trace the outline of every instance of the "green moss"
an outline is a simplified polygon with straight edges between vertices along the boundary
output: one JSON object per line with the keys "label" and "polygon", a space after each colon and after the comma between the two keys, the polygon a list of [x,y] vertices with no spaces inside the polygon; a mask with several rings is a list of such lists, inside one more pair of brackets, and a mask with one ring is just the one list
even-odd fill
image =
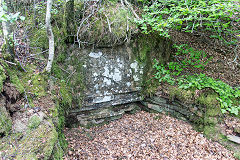
{"label": "green moss", "polygon": [[47,86],[47,76],[43,74],[36,74],[30,69],[28,68],[33,67],[33,68],[36,66],[27,66],[24,68],[28,71],[26,72],[22,72],[17,69],[18,68],[10,67],[6,64],[5,63],[4,67],[6,70],[9,77],[10,81],[16,88],[19,92],[21,94],[25,92],[23,91],[29,92],[38,97],[44,96],[46,95],[46,91],[45,90]]}
{"label": "green moss", "polygon": [[32,116],[28,122],[28,126],[30,129],[34,129],[38,127],[41,122],[40,118],[38,116],[34,115],[35,116]]}
{"label": "green moss", "polygon": [[[8,135],[12,128],[12,122],[11,118],[8,113],[6,109],[5,110],[5,106],[0,106],[0,133],[2,133],[6,135]],[[0,103],[1,103],[0,105],[6,104],[5,103],[3,98]]]}
{"label": "green moss", "polygon": [[20,80],[18,76],[13,72],[12,73],[8,75],[10,75],[10,80],[11,82],[21,94],[22,93],[24,92],[24,88],[23,84]]}
{"label": "green moss", "polygon": [[25,90],[29,92],[33,95],[34,95],[38,98],[46,95],[47,79],[47,75],[39,73],[40,74],[36,74],[32,72],[29,72],[22,74],[21,77],[24,84]]}
{"label": "green moss", "polygon": [[54,147],[54,149],[52,157],[54,159],[62,159],[64,152],[68,145],[63,132],[63,129],[65,125],[65,113],[66,115],[69,108],[68,106],[63,105],[63,103],[61,103],[62,99],[56,99],[55,107],[51,110],[51,112],[55,126],[57,130],[58,134],[58,140]]}
{"label": "green moss", "polygon": [[6,79],[5,71],[2,66],[1,64],[0,67],[0,91],[2,92],[3,87],[3,83]]}
{"label": "green moss", "polygon": [[169,86],[169,94],[172,99],[176,98],[182,102],[187,104],[188,103],[193,103],[194,101],[194,91],[190,90],[186,90],[179,88],[175,86]]}
{"label": "green moss", "polygon": [[61,98],[62,98],[61,102],[63,105],[67,105],[67,106],[71,107],[72,103],[72,96],[70,92],[68,87],[66,85],[65,81],[61,81],[60,84],[60,90]]}
{"label": "green moss", "polygon": [[33,76],[32,74],[31,81],[30,85],[32,85],[29,89],[30,91],[36,95],[36,96],[41,97],[46,95],[46,91],[45,90],[47,86],[46,76],[44,75],[38,74],[34,74]]}
{"label": "green moss", "polygon": [[53,131],[49,133],[49,137],[50,137],[48,142],[43,149],[43,152],[45,156],[44,156],[45,158],[43,159],[48,160],[51,155],[53,151],[54,146],[57,141],[58,137],[58,134],[55,129],[53,130],[51,130]]}
{"label": "green moss", "polygon": [[20,94],[24,92],[24,86],[20,79],[19,80],[19,76],[18,75],[22,73],[19,71],[17,71],[17,68],[11,67],[9,67],[6,63],[2,62],[0,63],[2,63],[4,67],[7,72],[8,77],[9,75],[10,81],[16,88],[19,92]]}
{"label": "green moss", "polygon": [[214,107],[219,106],[219,102],[217,101],[218,95],[215,93],[204,93],[203,95],[202,93],[196,101],[200,104],[207,106],[211,108],[216,108]]}
{"label": "green moss", "polygon": [[38,160],[38,159],[35,153],[28,153],[24,155],[18,155],[14,158],[17,160],[29,159],[30,160]]}
{"label": "green moss", "polygon": [[130,48],[135,56],[134,58],[144,67],[144,73],[142,85],[144,89],[141,91],[143,91],[142,95],[151,95],[156,90],[159,85],[159,83],[153,76],[155,72],[154,68],[153,70],[154,61],[152,60],[157,59],[160,63],[164,63],[168,61],[170,56],[171,50],[169,47],[171,43],[172,42],[168,41],[162,37],[161,37],[156,33],[152,33],[147,35],[143,34],[136,35],[134,39],[132,39],[132,43],[130,43]]}
{"label": "green moss", "polygon": [[49,108],[49,111],[52,118],[57,118],[59,114],[58,115],[58,111],[57,107],[52,107],[54,108]]}
{"label": "green moss", "polygon": [[59,142],[57,142],[54,147],[52,159],[57,160],[63,159],[62,158],[64,155],[64,151]]}
{"label": "green moss", "polygon": [[[33,159],[37,159],[35,155],[40,154],[44,155],[44,159],[49,159],[52,153],[53,149],[54,146],[57,141],[58,137],[58,134],[53,126],[53,124],[50,119],[49,121],[42,124],[37,128],[29,132],[25,135],[18,141],[15,136],[15,138],[8,138],[4,139],[5,142],[4,149],[8,150],[7,155],[7,156],[11,155],[15,155],[17,156],[13,159],[29,159],[29,158]],[[10,144],[14,144],[19,147],[14,147]],[[8,143],[12,140],[15,143]]]}
{"label": "green moss", "polygon": [[30,40],[31,46],[42,48],[42,50],[44,50],[48,48],[48,39],[45,26],[43,25],[41,26],[40,24],[39,28],[34,29],[32,32],[32,36],[30,36]]}
{"label": "green moss", "polygon": [[240,160],[240,152],[236,152],[235,154],[234,152],[234,157],[239,160]]}
{"label": "green moss", "polygon": [[61,79],[62,79],[63,75],[66,75],[64,73],[60,68],[56,62],[57,61],[54,61],[52,67],[52,72],[56,78]]}
{"label": "green moss", "polygon": [[219,136],[218,130],[217,130],[215,125],[206,125],[208,126],[204,126],[204,134],[207,138],[212,139],[216,139],[217,136],[218,138],[218,134]]}
{"label": "green moss", "polygon": [[[54,146],[53,153],[51,159],[62,159],[64,152],[64,151],[68,145],[63,132],[63,129],[65,125],[65,113],[66,115],[70,107],[68,105],[69,102],[62,103],[62,98],[57,98],[56,94],[55,96],[55,107],[49,109],[50,113],[51,116],[57,132],[58,134],[58,139]],[[67,105],[64,105],[65,104]]]}
{"label": "green moss", "polygon": [[[212,117],[206,116],[205,115],[204,120],[205,125],[216,125],[218,122],[218,118],[216,117]],[[206,112],[206,114],[207,114],[207,113]]]}

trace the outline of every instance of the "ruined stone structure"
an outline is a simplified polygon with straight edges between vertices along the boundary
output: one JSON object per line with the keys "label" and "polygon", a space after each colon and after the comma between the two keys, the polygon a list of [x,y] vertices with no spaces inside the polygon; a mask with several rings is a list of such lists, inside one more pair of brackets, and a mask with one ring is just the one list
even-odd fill
{"label": "ruined stone structure", "polygon": [[131,112],[139,107],[133,103],[141,100],[141,93],[143,84],[145,84],[148,76],[151,72],[153,61],[155,58],[161,61],[166,61],[169,57],[171,50],[169,41],[158,36],[148,35],[139,35],[129,42],[119,46],[100,48],[90,48],[80,49],[75,46],[69,51],[69,58],[66,59],[64,68],[73,75],[69,80],[72,87],[73,99],[73,106],[66,119],[67,119],[69,125],[78,124],[86,126],[102,123],[111,120],[120,118],[125,112]]}
{"label": "ruined stone structure", "polygon": [[81,125],[87,125],[90,123],[96,124],[101,123],[108,119],[108,120],[117,118],[121,116],[124,112],[134,110],[136,106],[128,104],[141,100],[140,95],[141,86],[143,75],[143,71],[144,65],[139,63],[138,62],[133,54],[132,50],[130,48],[123,46],[124,47],[111,48],[88,50],[90,49],[79,50],[75,50],[79,55],[79,61],[81,61],[84,80],[85,90],[83,93],[84,97],[82,102],[82,106],[76,106],[70,113],[70,117],[77,119]]}

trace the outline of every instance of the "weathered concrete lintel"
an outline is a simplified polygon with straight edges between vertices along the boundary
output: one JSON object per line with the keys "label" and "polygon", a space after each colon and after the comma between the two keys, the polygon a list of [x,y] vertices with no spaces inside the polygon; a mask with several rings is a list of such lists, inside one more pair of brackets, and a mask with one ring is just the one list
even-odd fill
{"label": "weathered concrete lintel", "polygon": [[100,108],[116,106],[118,105],[130,103],[136,102],[141,100],[141,97],[139,96],[139,92],[133,92],[130,94],[131,93],[126,94],[122,94],[114,95],[114,99],[113,101],[109,101],[100,103],[93,103],[90,105],[86,105],[78,109],[71,110],[69,113],[71,114],[73,113],[77,113],[87,111],[96,110]]}

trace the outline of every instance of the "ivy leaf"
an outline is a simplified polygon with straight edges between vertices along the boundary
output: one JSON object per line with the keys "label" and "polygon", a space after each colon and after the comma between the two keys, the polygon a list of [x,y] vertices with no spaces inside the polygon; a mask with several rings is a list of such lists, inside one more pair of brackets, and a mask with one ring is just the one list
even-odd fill
{"label": "ivy leaf", "polygon": [[230,109],[230,113],[237,115],[238,115],[239,111],[238,112],[239,108],[240,107],[233,107]]}

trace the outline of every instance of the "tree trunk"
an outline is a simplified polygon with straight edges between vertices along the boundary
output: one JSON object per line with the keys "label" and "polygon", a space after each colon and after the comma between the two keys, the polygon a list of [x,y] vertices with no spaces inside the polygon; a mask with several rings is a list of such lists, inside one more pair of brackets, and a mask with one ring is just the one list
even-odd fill
{"label": "tree trunk", "polygon": [[51,11],[50,13],[52,6],[53,0],[47,0],[47,4],[46,19],[46,28],[49,41],[49,56],[47,65],[46,70],[47,72],[51,72],[52,64],[54,56],[54,36],[52,31],[51,22]]}
{"label": "tree trunk", "polygon": [[[8,21],[2,21],[3,37],[4,35],[5,44],[2,46],[4,46],[3,51],[4,49],[3,58],[5,59],[12,60],[10,61],[14,60],[14,48],[13,33],[10,22]],[[0,0],[1,6],[3,6],[4,0]],[[6,14],[7,14],[7,11],[4,10],[3,12]]]}

